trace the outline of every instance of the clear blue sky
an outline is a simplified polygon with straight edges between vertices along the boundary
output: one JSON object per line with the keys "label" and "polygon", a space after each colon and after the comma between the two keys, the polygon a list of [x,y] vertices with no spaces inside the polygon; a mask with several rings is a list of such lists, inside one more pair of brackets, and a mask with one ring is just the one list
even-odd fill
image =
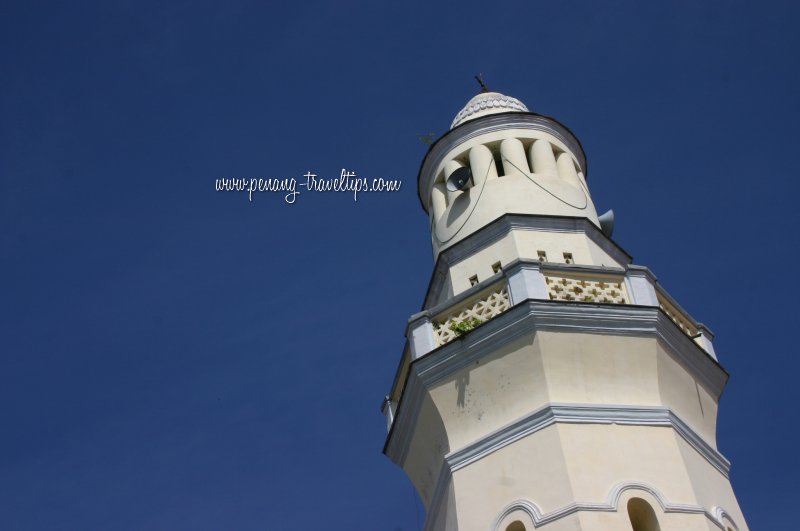
{"label": "clear blue sky", "polygon": [[[599,209],[615,208],[618,220],[615,238],[641,264],[650,267],[673,296],[717,334],[716,353],[732,375],[719,411],[719,448],[732,462],[732,481],[751,529],[776,529],[796,520],[797,481],[798,251],[798,6],[789,2],[523,2],[513,3],[255,2],[5,2],[0,9],[0,312],[0,528],[11,530],[112,529],[137,530],[300,529],[417,531],[423,516],[406,476],[381,454],[386,429],[378,408],[398,366],[406,318],[419,309],[433,264],[425,215],[416,200],[416,172],[426,148],[416,135],[445,132],[457,110],[478,90],[472,76],[481,71],[490,87],[523,100],[531,110],[555,117],[576,132],[588,154],[590,187]],[[293,206],[270,194],[215,193],[216,177],[300,178],[307,171],[334,178],[344,167],[362,176],[403,180],[399,194],[302,194]]]}

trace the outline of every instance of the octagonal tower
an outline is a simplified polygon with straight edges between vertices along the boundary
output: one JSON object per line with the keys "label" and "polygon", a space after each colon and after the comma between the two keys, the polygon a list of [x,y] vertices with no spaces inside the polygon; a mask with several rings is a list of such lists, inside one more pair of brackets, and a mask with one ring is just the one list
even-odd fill
{"label": "octagonal tower", "polygon": [[630,256],[612,240],[608,218],[599,219],[587,186],[586,157],[577,138],[557,120],[530,112],[521,101],[492,91],[475,96],[456,116],[451,129],[433,144],[423,160],[418,178],[419,198],[430,221],[435,266],[422,311],[408,319],[406,345],[392,388],[383,405],[389,431],[383,452],[408,474],[427,510],[426,529],[499,531],[631,529],[635,531],[704,530],[744,531],[747,527],[728,479],[730,464],[716,447],[716,406],[729,375],[717,361],[709,329],[697,322],[672,299],[647,268],[633,264]]}

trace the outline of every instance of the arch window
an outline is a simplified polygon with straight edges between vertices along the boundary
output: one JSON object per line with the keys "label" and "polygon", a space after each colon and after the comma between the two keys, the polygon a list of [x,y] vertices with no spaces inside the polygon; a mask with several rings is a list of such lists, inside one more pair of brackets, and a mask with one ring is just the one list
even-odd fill
{"label": "arch window", "polygon": [[660,527],[655,513],[650,504],[641,498],[632,498],[628,501],[627,508],[628,514],[633,531],[660,531]]}

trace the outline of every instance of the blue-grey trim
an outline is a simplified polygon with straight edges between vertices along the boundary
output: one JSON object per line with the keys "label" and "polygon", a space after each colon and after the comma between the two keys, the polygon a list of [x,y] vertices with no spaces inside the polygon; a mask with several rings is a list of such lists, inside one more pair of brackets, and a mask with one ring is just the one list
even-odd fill
{"label": "blue-grey trim", "polygon": [[[707,327],[704,323],[699,322],[695,322],[695,325],[699,332],[703,333],[709,340],[709,341],[713,341],[715,335],[711,329]],[[684,314],[687,316],[689,314]]]}
{"label": "blue-grey trim", "polygon": [[626,269],[621,267],[611,266],[601,266],[581,264],[568,264],[549,262],[542,263],[534,260],[523,259],[518,261],[525,263],[534,263],[539,264],[539,269],[544,273],[571,274],[575,274],[606,275],[619,277],[626,273]]}
{"label": "blue-grey trim", "polygon": [[444,302],[415,314],[414,316],[425,315],[430,319],[441,313],[446,311],[452,307],[458,305],[482,292],[498,286],[501,282],[505,283],[504,276],[504,272],[499,272],[474,285],[465,291],[458,294]]}
{"label": "blue-grey trim", "polygon": [[[429,506],[430,516],[426,522],[426,530],[431,528],[452,479],[453,473],[490,454],[527,436],[557,423],[607,424],[670,427],[690,445],[727,479],[729,478],[730,462],[715,449],[703,441],[701,437],[667,407],[569,404],[549,404],[536,411],[492,433],[470,445],[445,456]],[[620,496],[625,490],[634,489],[644,490],[655,497],[665,512],[704,514],[721,527],[723,514],[730,520],[729,515],[717,507],[707,511],[701,506],[669,503],[657,489],[642,483],[629,481],[617,484],[609,493],[608,501],[604,503],[586,503],[576,502],[545,514],[534,504],[526,500],[519,500],[506,507],[496,518],[492,529],[498,529],[499,524],[513,511],[521,509],[530,516],[536,528],[580,511],[617,511]]]}
{"label": "blue-grey trim", "polygon": [[636,272],[647,278],[655,285],[658,280],[654,273],[647,267],[645,266],[633,264],[628,264],[627,269],[631,271]]}
{"label": "blue-grey trim", "polygon": [[725,519],[732,525],[735,531],[739,531],[739,527],[730,514],[730,513],[723,508],[718,506],[716,506],[712,509],[711,513],[718,522],[719,527],[725,530],[727,529]]}
{"label": "blue-grey trim", "polygon": [[445,458],[451,472],[458,470],[514,442],[540,430],[557,423],[606,424],[671,427],[691,446],[724,476],[728,478],[731,463],[713,447],[707,443],[669,408],[660,406],[597,405],[579,404],[548,404],[508,425],[495,431],[465,447],[449,454]]}
{"label": "blue-grey trim", "polygon": [[719,528],[725,530],[725,525],[722,519],[722,515],[728,516],[724,511],[717,507],[708,510],[699,505],[670,503],[658,489],[646,483],[634,480],[621,482],[612,487],[605,502],[574,502],[548,513],[543,513],[535,503],[524,499],[517,500],[509,504],[497,515],[491,527],[492,531],[500,531],[500,524],[515,511],[521,511],[527,514],[537,528],[582,511],[617,512],[619,508],[619,503],[623,493],[628,490],[637,490],[646,492],[656,499],[664,513],[695,514],[703,515]]}
{"label": "blue-grey trim", "polygon": [[405,460],[426,389],[518,338],[540,330],[645,337],[654,337],[663,342],[681,364],[718,400],[728,378],[728,373],[699,346],[678,328],[664,312],[654,307],[537,300],[526,300],[460,337],[411,362],[393,425],[384,447],[384,453],[402,467]]}
{"label": "blue-grey trim", "polygon": [[687,319],[692,326],[699,329],[702,327],[702,330],[710,335],[710,339],[713,339],[714,335],[708,327],[695,320],[660,284],[656,283],[655,288],[657,293],[662,296],[679,312]]}
{"label": "blue-grey trim", "polygon": [[[473,255],[505,237],[513,230],[526,230],[565,233],[575,233],[584,234],[615,261],[623,266],[628,266],[632,260],[631,256],[605,234],[587,218],[560,216],[514,214],[505,214],[440,253],[436,261],[423,304],[423,309],[427,308],[438,299],[446,282],[449,268],[468,257]],[[553,266],[549,262],[542,265]]]}

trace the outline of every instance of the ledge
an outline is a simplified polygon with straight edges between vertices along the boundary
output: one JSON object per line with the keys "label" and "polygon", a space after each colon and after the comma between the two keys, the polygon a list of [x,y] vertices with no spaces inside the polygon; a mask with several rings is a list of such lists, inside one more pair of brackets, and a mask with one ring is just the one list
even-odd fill
{"label": "ledge", "polygon": [[464,335],[431,351],[418,359],[409,362],[402,387],[394,388],[391,396],[399,401],[394,421],[389,431],[383,452],[402,467],[425,394],[427,388],[520,337],[540,330],[656,338],[665,344],[679,362],[717,398],[721,395],[729,375],[716,360],[679,329],[669,316],[657,307],[613,304],[537,300],[531,299],[522,302]]}
{"label": "ledge", "polygon": [[[422,307],[423,310],[431,306],[441,293],[450,267],[498,241],[513,231],[536,230],[536,231],[584,234],[615,261],[627,267],[633,258],[623,249],[586,218],[577,217],[519,214],[506,214],[497,218],[482,228],[442,251],[437,258],[428,286]],[[547,262],[541,265],[556,268],[559,264]],[[571,263],[568,267],[582,267]],[[530,262],[539,263],[536,259]]]}

